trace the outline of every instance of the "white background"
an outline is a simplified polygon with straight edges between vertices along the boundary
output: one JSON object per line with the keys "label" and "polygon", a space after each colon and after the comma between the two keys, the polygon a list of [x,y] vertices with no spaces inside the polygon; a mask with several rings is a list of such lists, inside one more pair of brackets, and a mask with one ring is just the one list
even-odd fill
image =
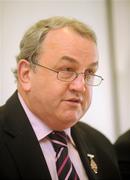
{"label": "white background", "polygon": [[130,0],[115,0],[111,1],[99,0],[43,0],[40,1],[36,0],[19,0],[15,1],[11,0],[0,0],[0,105],[4,104],[10,95],[15,91],[16,87],[15,80],[12,71],[16,67],[15,57],[19,51],[19,43],[24,33],[30,25],[41,19],[47,18],[51,16],[62,16],[74,17],[90,25],[97,35],[98,41],[98,46],[100,57],[98,74],[104,77],[104,82],[98,87],[94,87],[93,92],[93,101],[89,110],[81,120],[91,125],[105,134],[113,143],[119,135],[127,130],[130,126],[130,118],[129,114],[130,106],[130,88],[129,84],[130,80],[130,53],[129,55],[130,47],[130,38],[129,34],[130,30]]}

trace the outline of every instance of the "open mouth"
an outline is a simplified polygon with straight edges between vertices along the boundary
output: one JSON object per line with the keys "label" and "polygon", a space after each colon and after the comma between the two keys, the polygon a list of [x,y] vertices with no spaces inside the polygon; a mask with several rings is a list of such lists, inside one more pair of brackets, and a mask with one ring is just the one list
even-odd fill
{"label": "open mouth", "polygon": [[68,100],[69,102],[76,103],[81,103],[81,101],[79,100]]}
{"label": "open mouth", "polygon": [[66,102],[73,104],[82,104],[82,101],[79,99],[73,98],[71,99],[67,99]]}

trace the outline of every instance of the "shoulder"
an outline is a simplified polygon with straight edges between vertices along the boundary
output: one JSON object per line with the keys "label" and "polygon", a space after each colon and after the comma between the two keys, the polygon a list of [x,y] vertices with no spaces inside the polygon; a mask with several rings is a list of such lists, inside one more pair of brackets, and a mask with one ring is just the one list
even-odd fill
{"label": "shoulder", "polygon": [[123,134],[119,136],[115,144],[118,144],[116,145],[121,144],[123,145],[124,143],[124,145],[128,143],[130,146],[130,130],[127,131]]}
{"label": "shoulder", "polygon": [[115,146],[116,153],[118,158],[118,161],[119,165],[122,178],[123,179],[130,179],[130,130],[128,130],[128,131],[119,136],[119,137],[116,141],[114,146]]}
{"label": "shoulder", "polygon": [[[119,176],[119,172],[118,165],[114,148],[112,144],[108,138],[102,133],[98,130],[91,126],[85,123],[81,122],[78,122],[72,129],[73,137],[76,144],[80,152],[93,154],[95,156],[95,160],[98,165],[100,170],[99,169],[100,173],[99,176],[101,176],[101,179],[120,179]],[[112,173],[108,174],[108,167],[111,172]]]}
{"label": "shoulder", "polygon": [[97,144],[98,143],[106,143],[104,144],[108,145],[106,144],[111,145],[111,143],[109,139],[101,132],[95,128],[83,122],[81,122],[77,123],[77,125],[75,126],[76,130],[78,130],[82,135],[83,137],[88,139],[88,138]]}
{"label": "shoulder", "polygon": [[5,114],[5,105],[4,105],[0,107],[0,128],[2,126]]}
{"label": "shoulder", "polygon": [[119,136],[115,143],[115,148],[117,152],[117,154],[118,154],[122,156],[123,154],[123,159],[125,157],[130,160],[129,156],[130,150],[130,130],[129,130],[123,134]]}
{"label": "shoulder", "polygon": [[73,138],[79,142],[80,140],[84,146],[89,146],[89,148],[94,149],[97,153],[101,153],[106,155],[107,154],[109,154],[111,157],[116,154],[115,153],[113,146],[110,140],[102,133],[98,130],[91,126],[85,123],[81,122],[77,123],[72,131]]}
{"label": "shoulder", "polygon": [[11,118],[12,116],[15,117],[16,113],[17,108],[18,110],[19,105],[18,101],[17,92],[15,92],[6,102],[4,105],[0,106],[0,130],[1,130],[6,122],[6,120]]}

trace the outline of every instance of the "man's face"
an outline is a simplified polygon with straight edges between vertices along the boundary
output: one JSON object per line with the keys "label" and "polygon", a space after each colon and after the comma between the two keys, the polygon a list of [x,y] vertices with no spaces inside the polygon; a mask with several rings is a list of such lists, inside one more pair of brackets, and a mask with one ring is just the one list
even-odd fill
{"label": "man's face", "polygon": [[[26,96],[25,100],[30,110],[49,126],[51,128],[55,130],[61,130],[70,127],[76,123],[81,118],[88,108],[91,102],[92,92],[92,87],[85,84],[83,75],[79,75],[76,79],[71,82],[64,82],[57,79],[57,73],[51,71],[42,67],[36,66],[35,70],[30,69],[28,82],[29,86],[28,91],[24,87]],[[78,72],[85,72],[85,70],[95,72],[97,68],[97,63],[98,57],[97,48],[94,42],[82,37],[73,31],[67,28],[63,28],[61,29],[53,30],[48,33],[43,43],[41,48],[41,52],[38,59],[38,63],[44,66],[49,67],[58,71],[63,70],[73,71]]]}

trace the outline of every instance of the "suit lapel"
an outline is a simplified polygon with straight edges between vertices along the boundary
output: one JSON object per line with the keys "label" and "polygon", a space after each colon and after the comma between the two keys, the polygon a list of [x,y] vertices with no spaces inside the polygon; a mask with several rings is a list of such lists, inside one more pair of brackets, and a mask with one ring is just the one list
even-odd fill
{"label": "suit lapel", "polygon": [[89,155],[94,155],[94,161],[95,165],[97,165],[96,162],[96,154],[93,148],[92,147],[92,146],[89,139],[88,140],[85,134],[84,136],[84,133],[80,128],[78,125],[79,123],[73,127],[71,131],[72,132],[72,136],[75,143],[81,159],[87,175],[90,180],[94,180],[98,179],[98,173],[97,175],[94,171],[94,167],[92,166],[91,165],[91,157],[90,159]]}
{"label": "suit lapel", "polygon": [[7,103],[6,105],[5,114],[7,114],[6,119],[6,123],[4,128],[5,132],[4,140],[9,152],[14,159],[15,162],[20,174],[22,178],[31,179],[51,179],[48,168],[46,164],[45,159],[43,155],[38,141],[29,122],[18,99],[16,93]]}

